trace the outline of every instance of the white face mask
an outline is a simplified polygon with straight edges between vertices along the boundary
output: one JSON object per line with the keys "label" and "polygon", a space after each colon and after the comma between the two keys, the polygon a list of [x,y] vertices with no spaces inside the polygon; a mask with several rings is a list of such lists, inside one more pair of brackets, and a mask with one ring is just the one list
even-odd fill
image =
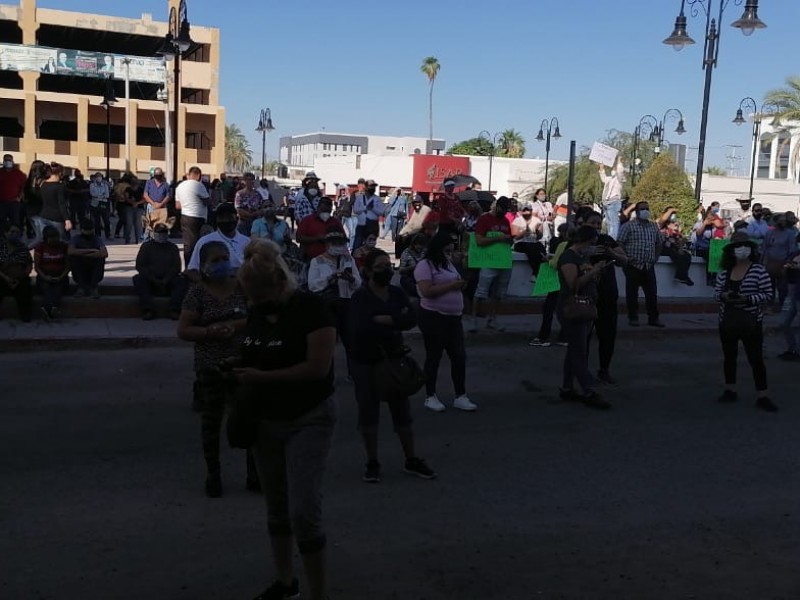
{"label": "white face mask", "polygon": [[319,192],[317,189],[313,188],[307,190],[307,195],[312,198],[317,196]]}
{"label": "white face mask", "polygon": [[343,245],[335,245],[329,247],[328,252],[331,256],[347,256],[348,252],[347,246]]}
{"label": "white face mask", "polygon": [[747,246],[742,246],[734,248],[734,254],[737,260],[744,260],[750,258],[752,250]]}
{"label": "white face mask", "polygon": [[322,212],[324,213],[319,213],[320,219],[324,221],[326,221],[330,219],[331,217],[331,213],[327,212]]}
{"label": "white face mask", "polygon": [[642,210],[638,211],[638,218],[642,220],[649,220],[650,218],[650,211],[648,210]]}
{"label": "white face mask", "polygon": [[3,163],[3,167],[7,169],[11,169],[13,166],[13,162],[11,161],[4,161]]}

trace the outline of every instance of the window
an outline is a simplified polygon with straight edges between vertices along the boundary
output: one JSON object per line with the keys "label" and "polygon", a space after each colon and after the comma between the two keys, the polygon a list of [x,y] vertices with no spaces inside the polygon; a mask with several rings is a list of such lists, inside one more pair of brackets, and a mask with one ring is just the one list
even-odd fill
{"label": "window", "polygon": [[392,151],[396,150],[396,147],[394,146],[386,146],[386,150]]}
{"label": "window", "polygon": [[329,144],[325,143],[323,145],[323,150],[328,150],[329,148]]}

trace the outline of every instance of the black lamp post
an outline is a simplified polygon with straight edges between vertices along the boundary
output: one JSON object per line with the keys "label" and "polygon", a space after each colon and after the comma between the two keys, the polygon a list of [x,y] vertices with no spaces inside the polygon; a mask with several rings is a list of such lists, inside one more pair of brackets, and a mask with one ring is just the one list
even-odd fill
{"label": "black lamp post", "polygon": [[660,153],[661,148],[664,141],[665,126],[667,122],[677,120],[677,126],[674,131],[679,135],[686,133],[685,124],[682,112],[678,109],[672,108],[666,111],[662,119],[656,127],[653,133],[654,139],[656,143],[656,154]]}
{"label": "black lamp post", "polygon": [[270,109],[266,108],[261,110],[259,121],[256,131],[262,134],[262,155],[261,178],[265,178],[266,160],[266,139],[267,133],[272,131],[275,129],[272,122]]}
{"label": "black lamp post", "polygon": [[657,118],[649,114],[642,117],[634,130],[633,153],[630,169],[631,186],[636,186],[637,164],[639,145],[643,135],[646,135],[650,141],[655,141],[655,132],[659,125]]}
{"label": "black lamp post", "polygon": [[[706,17],[706,24],[703,66],[705,73],[705,81],[698,153],[695,198],[700,202],[710,96],[713,70],[717,65],[721,32],[717,25],[722,22],[723,13],[731,0],[718,0],[718,19],[712,18],[715,0],[681,0],[681,8],[672,34],[662,42],[678,51],[696,42],[687,34],[687,19],[684,6],[689,5],[692,17],[697,17],[702,9]],[[745,36],[749,36],[757,29],[761,29],[767,27],[757,16],[758,0],[747,0],[742,18],[732,23],[733,27],[740,29]],[[745,0],[733,0],[738,7]]]}
{"label": "black lamp post", "polygon": [[174,110],[173,121],[174,142],[173,153],[173,181],[177,181],[178,175],[179,142],[181,138],[179,134],[179,113],[181,97],[181,85],[180,78],[181,58],[191,47],[193,43],[191,39],[186,0],[181,0],[177,11],[172,6],[169,13],[168,32],[158,53],[168,61],[174,60],[174,89],[173,106]]}
{"label": "black lamp post", "polygon": [[488,187],[488,191],[492,190],[493,161],[496,151],[498,143],[502,138],[502,132],[498,132],[492,136],[488,131],[484,130],[479,133],[478,138],[485,140],[491,145],[491,148],[489,158],[489,168]]}
{"label": "black lamp post", "polygon": [[546,119],[542,121],[536,140],[546,142],[546,157],[545,176],[544,189],[547,194],[547,188],[549,172],[549,156],[551,148],[551,137],[554,139],[558,139],[561,137],[558,119],[554,117],[549,121]]}
{"label": "black lamp post", "polygon": [[111,132],[111,127],[110,112],[111,108],[117,101],[115,94],[111,77],[110,76],[106,78],[106,85],[104,97],[100,104],[106,111],[107,129],[105,155],[106,153],[106,180],[110,182],[110,154]]}
{"label": "black lamp post", "polygon": [[752,134],[753,140],[753,148],[752,152],[748,201],[752,202],[753,197],[754,181],[758,151],[760,143],[761,126],[765,109],[769,104],[763,103],[759,111],[757,103],[752,97],[745,97],[741,101],[735,117],[732,122],[738,125],[745,124],[744,111],[746,110],[753,115],[753,130]]}

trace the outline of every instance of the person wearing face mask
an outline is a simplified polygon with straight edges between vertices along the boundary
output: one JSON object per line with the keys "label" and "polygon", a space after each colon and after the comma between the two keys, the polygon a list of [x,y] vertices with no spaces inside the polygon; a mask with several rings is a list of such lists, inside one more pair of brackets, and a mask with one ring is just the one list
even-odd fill
{"label": "person wearing face mask", "polygon": [[392,241],[396,240],[397,233],[403,226],[407,212],[408,200],[401,188],[397,188],[388,208],[387,211],[382,233],[381,234],[381,239],[385,239],[387,235],[391,234]]}
{"label": "person wearing face mask", "polygon": [[3,164],[0,170],[0,225],[7,222],[22,226],[22,205],[27,179],[24,173],[14,164],[13,156],[6,153],[3,157]]}
{"label": "person wearing face mask", "polygon": [[539,241],[542,231],[542,224],[541,220],[533,215],[531,204],[525,204],[519,214],[511,223],[511,233],[514,238],[514,250],[526,255],[534,277],[538,274],[541,264],[545,257],[546,253],[544,245]]}
{"label": "person wearing face mask", "polygon": [[409,241],[417,234],[421,232],[423,224],[428,216],[431,212],[431,208],[423,203],[422,198],[418,195],[413,198],[405,225],[400,229],[399,234],[401,241],[401,252],[407,246]]}
{"label": "person wearing face mask", "polygon": [[353,205],[353,214],[358,218],[358,224],[356,230],[356,238],[353,244],[354,250],[357,250],[364,242],[369,235],[373,235],[377,238],[379,234],[379,219],[384,216],[385,208],[383,202],[376,193],[377,189],[377,185],[375,181],[371,179],[365,182],[364,192],[360,193],[356,193]]}
{"label": "person wearing face mask", "polygon": [[426,235],[418,234],[414,236],[408,247],[402,252],[398,268],[400,276],[400,285],[410,298],[418,298],[418,292],[414,273],[417,266],[424,258],[430,240]]}
{"label": "person wearing face mask", "polygon": [[741,341],[753,373],[757,395],[756,406],[771,413],[777,411],[777,406],[769,399],[766,369],[763,356],[763,315],[761,306],[770,302],[773,295],[773,287],[766,269],[756,261],[757,246],[746,233],[739,232],[732,236],[728,245],[724,248],[721,263],[722,269],[717,275],[714,297],[720,304],[719,334],[724,358],[725,389],[719,398],[719,402],[735,402],[738,398],[736,389],[738,345]]}
{"label": "person wearing face mask", "polygon": [[78,288],[74,297],[90,296],[95,299],[99,299],[100,295],[98,287],[104,276],[105,261],[108,257],[108,252],[106,246],[95,232],[93,222],[88,219],[83,219],[80,224],[79,232],[72,236],[68,250],[68,255],[73,279]]}
{"label": "person wearing face mask", "polygon": [[774,297],[775,303],[771,308],[771,312],[776,313],[780,312],[788,294],[788,281],[785,267],[797,250],[798,231],[796,225],[798,220],[792,211],[776,217],[774,228],[768,232],[761,247],[762,253],[762,261],[772,281],[775,293]]}
{"label": "person wearing face mask", "polygon": [[22,228],[18,225],[8,222],[3,225],[3,235],[0,239],[0,304],[5,296],[12,296],[16,301],[19,318],[24,322],[30,322],[32,314],[33,294],[30,278],[32,267],[31,255],[27,246],[22,240]]}
{"label": "person wearing face mask", "polygon": [[608,234],[613,238],[616,239],[618,235],[620,226],[620,213],[622,206],[622,191],[625,178],[625,171],[621,156],[619,157],[610,175],[606,171],[606,167],[601,164],[598,165],[600,178],[604,186],[602,194],[603,214],[606,221]]}
{"label": "person wearing face mask", "polygon": [[438,212],[440,225],[441,230],[451,235],[456,236],[460,235],[462,228],[462,223],[465,212],[461,201],[454,192],[456,185],[453,179],[448,179],[443,182],[444,193],[438,195],[435,199],[436,212]]}
{"label": "person wearing face mask", "polygon": [[363,244],[357,248],[352,254],[358,269],[361,271],[364,265],[366,257],[377,245],[377,235],[371,234],[365,239]]}
{"label": "person wearing face mask", "polygon": [[302,189],[297,192],[294,198],[293,211],[293,219],[299,224],[306,218],[312,215],[317,211],[321,196],[319,184],[319,179],[313,171],[308,171],[302,181]]}
{"label": "person wearing face mask", "polygon": [[275,244],[264,240],[255,240],[248,245],[244,262],[238,277],[249,303],[249,314],[241,352],[242,365],[232,371],[237,380],[257,401],[255,442],[252,446],[267,507],[267,526],[272,552],[276,580],[257,599],[299,597],[299,585],[293,565],[294,548],[298,550],[305,570],[307,586],[306,599],[321,600],[327,597],[326,552],[327,542],[322,519],[322,485],[336,421],[333,360],[336,340],[334,321],[323,300],[312,294],[299,290],[294,277]]}
{"label": "person wearing face mask", "polygon": [[764,218],[764,211],[761,203],[754,203],[752,207],[751,215],[747,220],[747,233],[754,242],[759,245],[762,244],[765,238],[770,230],[769,225]]}
{"label": "person wearing face mask", "polygon": [[175,190],[176,209],[181,210],[180,224],[184,250],[184,263],[188,268],[195,246],[200,236],[200,231],[208,218],[208,206],[210,202],[210,195],[206,188],[201,181],[202,171],[197,167],[192,167],[189,171],[185,180],[178,184]]}
{"label": "person wearing face mask", "polygon": [[324,241],[326,234],[333,230],[344,232],[341,222],[332,215],[332,201],[327,198],[323,198],[318,201],[316,212],[306,217],[299,223],[296,234],[296,240],[300,245],[306,260],[310,261],[325,251],[325,245]]}
{"label": "person wearing face mask", "polygon": [[344,185],[338,185],[339,196],[335,215],[339,218],[343,225],[346,234],[349,239],[349,248],[352,253],[358,219],[353,214],[352,210],[353,208],[354,196],[348,193],[348,188]]}
{"label": "person wearing face mask", "polygon": [[105,233],[106,241],[111,240],[111,221],[110,202],[111,190],[109,185],[104,179],[101,173],[95,173],[89,186],[90,202],[89,208],[91,217],[94,222],[96,231]]}
{"label": "person wearing face mask", "polygon": [[408,298],[401,288],[390,285],[393,274],[390,256],[380,249],[373,249],[366,257],[364,268],[365,285],[354,294],[350,307],[350,320],[353,330],[352,336],[353,342],[351,360],[358,414],[358,426],[361,433],[367,457],[363,479],[367,483],[379,483],[381,479],[381,467],[378,457],[378,428],[382,401],[388,404],[395,431],[400,441],[405,457],[404,471],[426,479],[434,479],[437,475],[416,453],[409,397],[400,391],[387,389],[376,383],[378,377],[377,366],[385,355],[394,355],[405,351],[402,333],[414,327],[418,321]]}
{"label": "person wearing face mask", "polygon": [[170,187],[162,169],[156,168],[153,173],[153,177],[146,182],[143,197],[145,203],[146,215],[146,224],[145,239],[149,239],[152,237],[154,228],[156,224],[160,224],[169,225],[168,220],[168,205],[170,198]]}
{"label": "person wearing face mask", "polygon": [[170,319],[178,319],[185,290],[184,280],[181,276],[182,267],[180,253],[176,245],[169,238],[169,229],[164,223],[157,223],[154,228],[153,238],[142,245],[139,250],[136,260],[136,268],[137,274],[133,276],[133,286],[139,298],[140,309],[144,320],[153,320],[156,316],[154,296],[169,296],[168,315]]}
{"label": "person wearing face mask", "polygon": [[271,205],[271,201],[265,199],[255,187],[255,175],[247,172],[244,176],[244,187],[236,193],[234,204],[237,210],[239,218],[239,224],[238,229],[243,235],[250,236],[252,228],[253,221],[257,218],[261,217],[265,208],[269,205]]}
{"label": "person wearing face mask", "polygon": [[41,310],[46,320],[57,319],[60,315],[62,295],[68,287],[68,278],[70,269],[67,255],[68,251],[68,244],[62,240],[57,229],[47,225],[43,232],[43,241],[34,246],[34,267],[37,277],[37,287],[42,297],[42,303]]}
{"label": "person wearing face mask", "polygon": [[221,242],[227,245],[230,252],[230,259],[232,268],[235,272],[242,265],[246,246],[250,242],[250,238],[241,234],[237,231],[238,219],[237,212],[233,204],[226,202],[219,206],[215,212],[217,229],[212,232],[200,238],[195,246],[187,267],[186,275],[190,281],[198,282],[202,274],[200,270],[200,251],[205,244],[212,242]]}
{"label": "person wearing face mask", "polygon": [[640,287],[644,292],[649,326],[663,328],[664,324],[659,320],[656,273],[654,267],[662,250],[662,240],[658,225],[650,219],[650,211],[648,202],[638,202],[635,206],[635,217],[621,226],[618,241],[629,260],[623,270],[626,277],[626,299],[630,326],[639,326],[638,309],[639,300],[638,296]]}
{"label": "person wearing face mask", "polygon": [[657,221],[662,237],[662,254],[669,257],[675,266],[674,280],[688,286],[694,286],[693,282],[689,275],[689,270],[691,266],[691,254],[685,247],[685,240],[682,233],[676,210],[672,207],[667,207]]}
{"label": "person wearing face mask", "polygon": [[[194,369],[196,378],[193,391],[201,413],[201,440],[207,471],[204,491],[208,497],[217,498],[223,494],[219,456],[221,428],[226,408],[232,401],[233,388],[221,370],[224,363],[239,357],[247,313],[247,301],[232,272],[230,250],[224,242],[212,241],[199,248],[198,266],[202,277],[188,291],[182,305],[177,327],[177,334],[180,339],[194,343]],[[247,488],[257,491],[259,486],[252,454],[247,452]]]}
{"label": "person wearing face mask", "polygon": [[277,218],[277,212],[274,206],[268,205],[264,210],[263,216],[254,220],[251,230],[251,239],[264,239],[269,240],[275,243],[280,247],[282,254],[286,253],[288,247],[292,241],[291,231],[285,220],[281,220]]}

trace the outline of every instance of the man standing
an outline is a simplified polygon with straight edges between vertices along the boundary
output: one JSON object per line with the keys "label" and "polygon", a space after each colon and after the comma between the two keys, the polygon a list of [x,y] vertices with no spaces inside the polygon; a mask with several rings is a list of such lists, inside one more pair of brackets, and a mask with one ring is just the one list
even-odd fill
{"label": "man standing", "polygon": [[650,211],[648,202],[638,202],[635,207],[635,217],[623,225],[619,233],[618,241],[628,259],[627,265],[623,268],[626,278],[626,296],[629,322],[631,326],[639,326],[638,309],[638,298],[639,288],[643,288],[648,316],[648,325],[662,329],[665,325],[660,322],[657,303],[657,284],[654,266],[658,259],[661,250],[662,242],[658,226],[655,222],[650,221]]}
{"label": "man standing", "polygon": [[296,193],[294,201],[294,220],[298,225],[302,220],[316,212],[320,197],[319,179],[313,171],[308,171],[301,183],[302,189]]}
{"label": "man standing", "polygon": [[754,203],[752,207],[752,215],[747,220],[747,233],[750,238],[760,246],[770,230],[768,223],[763,218],[763,208],[761,203]]}
{"label": "man standing", "polygon": [[187,174],[187,179],[178,185],[175,192],[176,208],[181,211],[181,230],[184,247],[183,251],[185,264],[187,268],[192,258],[194,248],[200,236],[200,231],[209,216],[207,207],[210,200],[210,195],[201,181],[202,171],[194,165]]}
{"label": "man standing", "polygon": [[70,210],[70,220],[74,223],[78,223],[89,215],[89,203],[90,199],[89,186],[82,173],[79,169],[75,169],[73,179],[69,181],[66,185]]}
{"label": "man standing", "polygon": [[168,225],[168,208],[170,187],[165,177],[162,169],[156,167],[152,178],[146,183],[143,197],[146,204],[146,221],[147,225],[145,233],[145,239],[151,239],[156,224],[160,224]]}
{"label": "man standing", "polygon": [[269,189],[268,180],[264,178],[260,180],[259,185],[256,189],[259,193],[266,204],[274,204],[271,193]]}
{"label": "man standing", "polygon": [[385,239],[388,234],[391,234],[392,241],[396,241],[397,232],[403,227],[408,209],[408,203],[407,198],[401,188],[396,188],[394,196],[391,201],[384,223],[383,231],[381,235],[381,239]]}
{"label": "man standing", "polygon": [[303,219],[298,225],[296,239],[303,252],[305,259],[309,261],[325,252],[325,235],[333,230],[340,231],[344,234],[344,230],[340,221],[332,216],[332,201],[327,198],[321,198],[318,203],[316,212]]}
{"label": "man standing", "polygon": [[27,182],[27,178],[15,164],[11,154],[5,154],[3,157],[3,164],[0,170],[0,228],[7,222],[18,226],[22,226],[21,219],[21,210],[25,187]]}
{"label": "man standing", "polygon": [[101,231],[105,233],[106,241],[111,240],[110,211],[110,200],[111,190],[109,185],[104,179],[102,174],[98,172],[93,175],[92,180],[89,186],[90,202],[90,214],[94,223],[97,234],[100,235]]}
{"label": "man standing", "polygon": [[238,231],[249,238],[251,233],[252,225],[254,220],[262,216],[267,203],[263,196],[255,187],[255,177],[253,173],[246,173],[243,179],[244,183],[244,187],[237,192],[235,196],[234,203],[239,219]]}
{"label": "man standing", "polygon": [[624,168],[621,157],[618,157],[615,166],[610,175],[606,173],[605,165],[599,164],[599,172],[600,178],[604,186],[602,197],[603,206],[602,208],[607,227],[607,234],[612,238],[617,239],[619,233],[620,219],[620,213],[622,205],[622,187],[624,180]]}
{"label": "man standing", "polygon": [[136,259],[136,266],[137,274],[133,276],[133,284],[138,296],[143,320],[151,320],[156,317],[153,295],[170,297],[168,317],[174,320],[178,318],[185,289],[181,275],[182,267],[180,253],[177,247],[169,238],[169,231],[167,225],[163,223],[155,223],[153,230],[153,238],[141,246]]}
{"label": "man standing", "polygon": [[363,192],[356,193],[353,205],[353,213],[358,219],[355,240],[353,247],[355,251],[361,246],[369,235],[373,235],[377,238],[379,234],[379,219],[383,216],[385,211],[383,203],[380,198],[376,193],[377,189],[377,185],[375,181],[371,179],[364,183]]}
{"label": "man standing", "polygon": [[351,252],[355,241],[355,234],[357,226],[357,218],[353,214],[353,209],[354,197],[349,194],[346,185],[339,185],[339,195],[337,211],[338,217],[342,223],[349,240],[348,244]]}
{"label": "man standing", "polygon": [[465,212],[460,200],[454,192],[455,186],[455,180],[449,179],[443,182],[444,194],[440,194],[436,200],[437,209],[440,217],[439,221],[441,230],[445,231],[452,236],[459,235]]}
{"label": "man standing", "polygon": [[200,252],[204,245],[213,241],[223,242],[229,249],[231,267],[234,271],[241,267],[244,261],[244,249],[250,243],[250,238],[239,233],[237,229],[238,221],[236,209],[231,203],[225,202],[217,208],[215,216],[217,229],[199,239],[195,245],[192,255],[187,263],[187,270],[186,275],[190,281],[200,281]]}

